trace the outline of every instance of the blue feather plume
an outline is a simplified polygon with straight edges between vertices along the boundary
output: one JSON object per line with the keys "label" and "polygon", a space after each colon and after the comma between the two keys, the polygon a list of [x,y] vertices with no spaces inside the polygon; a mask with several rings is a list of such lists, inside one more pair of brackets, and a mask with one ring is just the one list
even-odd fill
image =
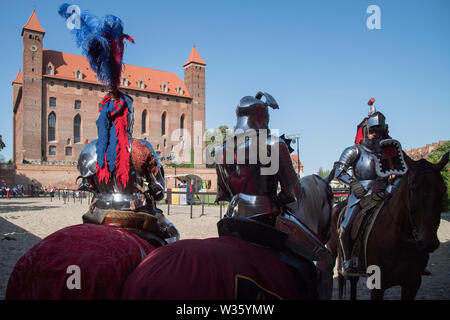
{"label": "blue feather plume", "polygon": [[[98,80],[109,86],[113,86],[118,85],[118,81],[122,68],[122,54],[119,54],[120,61],[116,62],[117,56],[117,46],[123,45],[123,38],[134,41],[123,33],[123,23],[120,18],[112,15],[106,15],[101,18],[85,10],[81,12],[79,19],[80,19],[79,28],[71,29],[77,44],[81,49],[84,56],[85,55],[93,71],[96,72]],[[74,14],[75,10],[71,9],[72,4],[64,3],[59,8],[58,12],[61,17],[67,20]],[[116,51],[116,56],[113,55]]]}

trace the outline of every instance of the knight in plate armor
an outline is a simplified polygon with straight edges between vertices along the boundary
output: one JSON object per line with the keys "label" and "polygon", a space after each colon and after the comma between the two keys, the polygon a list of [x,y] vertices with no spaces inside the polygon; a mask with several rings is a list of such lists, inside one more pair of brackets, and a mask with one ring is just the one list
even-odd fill
{"label": "knight in plate armor", "polygon": [[[133,127],[133,99],[118,89],[120,83],[125,40],[134,43],[133,39],[123,32],[123,23],[119,17],[108,15],[100,18],[87,11],[82,11],[80,17],[80,25],[72,30],[78,45],[82,50],[98,80],[106,85],[108,92],[99,104],[99,116],[97,120],[98,138],[85,146],[79,156],[78,165],[81,181],[78,189],[95,193],[88,212],[83,216],[83,223],[108,224],[131,230],[157,247],[179,239],[178,231],[164,216],[161,210],[156,207],[156,201],[163,199],[165,189],[164,170],[150,142],[132,137]],[[59,10],[59,14],[66,19],[70,19],[74,6],[64,3]]]}
{"label": "knight in plate armor", "polygon": [[[236,111],[237,121],[233,135],[220,147],[215,149],[218,185],[216,201],[230,201],[225,217],[218,224],[219,236],[235,236],[250,242],[266,247],[276,254],[281,260],[296,270],[298,275],[310,275],[302,278],[303,286],[311,287],[311,292],[316,292],[317,296],[311,296],[312,299],[331,299],[330,281],[319,280],[321,271],[329,274],[329,253],[322,243],[295,215],[288,205],[301,202],[302,192],[300,181],[292,164],[290,154],[293,150],[290,146],[290,140],[274,134],[269,128],[269,115],[268,108],[279,109],[278,102],[267,92],[259,92],[254,96],[246,96],[241,99]],[[321,259],[321,263],[313,264]]]}
{"label": "knight in plate armor", "polygon": [[[357,134],[354,145],[345,149],[334,166],[335,171],[334,178],[343,183],[350,186],[350,191],[345,216],[339,230],[339,238],[343,253],[343,274],[348,274],[357,267],[358,261],[357,257],[351,258],[351,238],[350,233],[353,222],[364,205],[369,200],[381,201],[396,192],[403,176],[407,170],[407,166],[404,160],[400,143],[389,136],[386,118],[382,113],[377,111],[374,105],[375,99],[371,98],[368,104],[370,108],[369,115],[358,125]],[[352,176],[348,172],[348,168],[352,168]]]}

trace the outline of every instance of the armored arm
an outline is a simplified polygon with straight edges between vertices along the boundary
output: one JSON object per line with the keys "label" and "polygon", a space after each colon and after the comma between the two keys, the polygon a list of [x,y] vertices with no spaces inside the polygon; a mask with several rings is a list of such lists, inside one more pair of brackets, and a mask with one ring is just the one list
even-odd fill
{"label": "armored arm", "polygon": [[281,203],[286,204],[297,201],[300,193],[300,184],[299,179],[294,169],[287,144],[281,140],[278,142],[279,146],[279,168],[277,176],[280,183],[281,190],[278,194],[278,198]]}
{"label": "armored arm", "polygon": [[355,179],[347,173],[348,168],[354,164],[358,158],[360,153],[358,148],[355,144],[354,146],[346,148],[342,153],[338,161],[334,163],[335,173],[334,178],[341,182],[349,185],[355,182]]}

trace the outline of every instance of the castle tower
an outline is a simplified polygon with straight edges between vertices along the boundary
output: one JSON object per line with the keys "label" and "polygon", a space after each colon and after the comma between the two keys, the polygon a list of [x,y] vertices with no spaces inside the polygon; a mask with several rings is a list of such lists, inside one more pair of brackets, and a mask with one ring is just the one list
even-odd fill
{"label": "castle tower", "polygon": [[34,10],[22,30],[23,46],[23,68],[22,73],[23,77],[22,90],[22,102],[20,106],[16,111],[14,117],[20,121],[15,129],[22,132],[15,132],[20,139],[17,143],[17,147],[14,157],[16,161],[21,163],[23,159],[34,160],[40,160],[42,152],[42,139],[45,139],[43,127],[45,123],[43,123],[42,86],[43,56],[43,40],[45,33],[39,22],[35,11]]}
{"label": "castle tower", "polygon": [[190,120],[191,136],[191,149],[193,150],[194,158],[194,164],[198,167],[204,167],[204,163],[205,143],[203,139],[203,135],[205,131],[205,71],[206,63],[203,61],[194,45],[187,62],[183,65],[184,69],[184,82],[193,100],[192,100]]}

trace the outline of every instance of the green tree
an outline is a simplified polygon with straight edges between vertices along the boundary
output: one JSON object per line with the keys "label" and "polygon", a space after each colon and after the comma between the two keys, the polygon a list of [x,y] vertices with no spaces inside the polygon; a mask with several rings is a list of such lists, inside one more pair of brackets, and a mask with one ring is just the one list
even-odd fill
{"label": "green tree", "polygon": [[[447,195],[444,202],[443,209],[445,212],[450,210],[450,165],[448,162],[445,167],[441,172],[441,174],[447,187]],[[441,159],[444,154],[450,151],[450,140],[448,141],[447,141],[432,152],[428,156],[427,160],[433,163],[438,163]]]}
{"label": "green tree", "polygon": [[323,178],[327,178],[330,173],[330,170],[324,170],[321,166],[316,174]]}
{"label": "green tree", "polygon": [[3,141],[2,139],[2,135],[0,135],[0,150],[1,150],[6,147],[6,146]]}

